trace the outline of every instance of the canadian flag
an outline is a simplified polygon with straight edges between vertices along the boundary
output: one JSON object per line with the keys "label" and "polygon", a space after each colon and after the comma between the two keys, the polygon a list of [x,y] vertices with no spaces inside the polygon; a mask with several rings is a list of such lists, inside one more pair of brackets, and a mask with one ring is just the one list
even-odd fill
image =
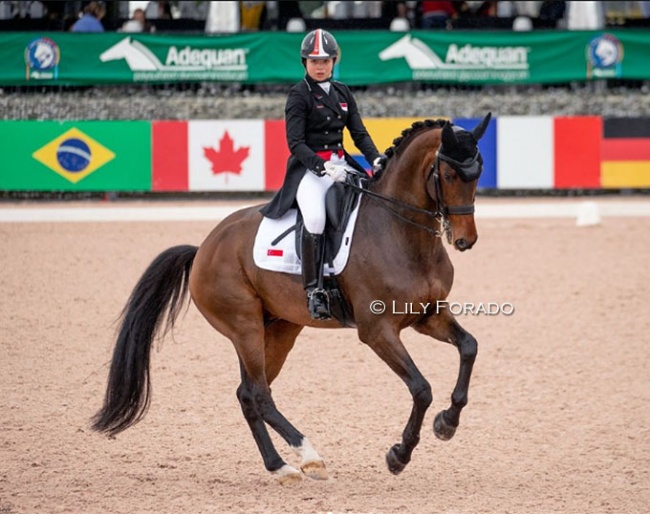
{"label": "canadian flag", "polygon": [[264,122],[260,120],[201,120],[189,122],[188,139],[189,175],[189,190],[205,191],[214,190],[264,190],[264,157],[265,151]]}

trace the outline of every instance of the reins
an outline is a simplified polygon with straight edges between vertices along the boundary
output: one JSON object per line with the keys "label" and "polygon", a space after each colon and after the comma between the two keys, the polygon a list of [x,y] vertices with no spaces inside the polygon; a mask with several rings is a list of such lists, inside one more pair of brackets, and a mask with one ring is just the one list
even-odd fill
{"label": "reins", "polygon": [[[350,188],[377,200],[381,200],[380,205],[386,208],[390,211],[398,218],[405,222],[424,230],[435,237],[441,237],[445,234],[449,243],[451,240],[451,233],[448,215],[469,215],[475,212],[474,204],[470,204],[457,206],[449,206],[445,205],[442,192],[439,175],[439,161],[441,158],[439,152],[430,168],[426,182],[433,178],[436,195],[436,211],[431,211],[417,207],[407,203],[346,182],[345,185]],[[391,207],[391,203],[396,205],[401,208],[406,209],[419,214],[423,214],[439,222],[442,227],[442,231],[430,228],[429,226],[419,223],[402,215],[398,210]],[[442,160],[452,160],[443,156]]]}
{"label": "reins", "polygon": [[391,203],[414,212],[420,213],[432,218],[440,222],[444,225],[448,223],[446,219],[443,218],[441,213],[437,210],[434,212],[424,209],[422,209],[401,201],[349,183],[345,183],[346,187],[350,188],[377,200],[383,201],[377,203],[392,212],[395,216],[403,221],[426,231],[435,237],[442,237],[443,232],[417,222],[402,215],[397,209],[393,208],[389,205]]}

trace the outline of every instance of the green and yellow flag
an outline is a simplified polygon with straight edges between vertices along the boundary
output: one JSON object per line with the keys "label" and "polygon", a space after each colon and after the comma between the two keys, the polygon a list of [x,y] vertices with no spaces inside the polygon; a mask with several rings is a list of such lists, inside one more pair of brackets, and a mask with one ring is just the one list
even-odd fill
{"label": "green and yellow flag", "polygon": [[97,121],[61,122],[2,121],[0,127],[0,189],[7,190],[101,191],[138,190],[146,191],[151,189],[151,146],[150,123],[143,121],[105,122]]}

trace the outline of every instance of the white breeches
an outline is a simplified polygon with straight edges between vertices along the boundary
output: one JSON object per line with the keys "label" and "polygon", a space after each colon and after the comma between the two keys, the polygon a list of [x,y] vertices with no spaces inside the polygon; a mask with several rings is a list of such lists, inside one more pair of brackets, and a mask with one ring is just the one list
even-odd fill
{"label": "white breeches", "polygon": [[311,171],[307,170],[300,183],[297,190],[296,199],[304,221],[304,225],[307,231],[313,234],[323,234],[326,222],[326,214],[325,199],[327,191],[335,183],[330,177],[326,175],[319,177]]}
{"label": "white breeches", "polygon": [[[334,182],[327,174],[320,177],[311,171],[307,170],[300,183],[297,190],[296,198],[298,205],[303,217],[304,225],[307,231],[313,234],[323,234],[326,223],[326,214],[325,199],[327,192]],[[344,158],[337,155],[333,154],[330,160],[335,164],[345,166],[348,171],[351,169],[347,164]]]}

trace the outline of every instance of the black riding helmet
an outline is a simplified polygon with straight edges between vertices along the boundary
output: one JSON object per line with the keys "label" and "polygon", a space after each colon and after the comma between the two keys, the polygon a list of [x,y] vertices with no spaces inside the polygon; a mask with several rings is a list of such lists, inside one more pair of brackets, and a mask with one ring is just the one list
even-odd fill
{"label": "black riding helmet", "polygon": [[304,67],[306,59],[333,59],[335,62],[339,55],[339,50],[338,45],[334,37],[327,31],[320,29],[316,29],[307,34],[303,40],[301,46],[301,56]]}

